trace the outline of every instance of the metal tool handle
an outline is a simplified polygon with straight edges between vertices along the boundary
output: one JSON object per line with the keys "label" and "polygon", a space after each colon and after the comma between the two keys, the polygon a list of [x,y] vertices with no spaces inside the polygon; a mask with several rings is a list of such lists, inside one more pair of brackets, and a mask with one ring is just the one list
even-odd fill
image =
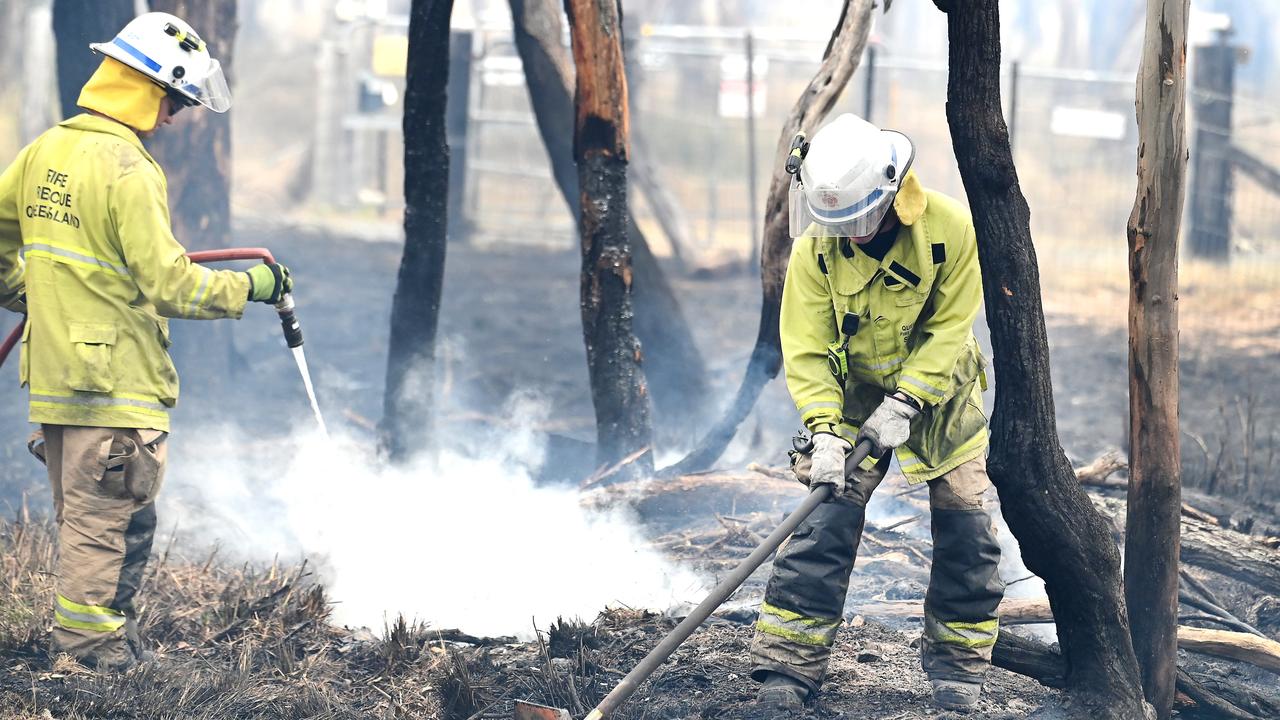
{"label": "metal tool handle", "polygon": [[[587,716],[585,720],[600,720],[623,704],[646,679],[722,604],[744,583],[747,579],[817,507],[829,499],[834,489],[830,484],[817,486],[764,542],[743,561],[681,622],[638,664],[615,687]],[[871,442],[863,440],[846,459],[846,476],[850,475],[871,452]]]}

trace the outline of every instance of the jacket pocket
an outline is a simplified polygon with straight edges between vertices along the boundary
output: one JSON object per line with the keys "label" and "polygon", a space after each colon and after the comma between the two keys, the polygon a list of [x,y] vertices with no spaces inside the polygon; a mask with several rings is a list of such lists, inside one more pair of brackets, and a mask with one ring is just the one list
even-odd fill
{"label": "jacket pocket", "polygon": [[117,338],[117,328],[112,324],[88,323],[72,323],[69,327],[69,337],[72,347],[72,357],[68,369],[68,385],[72,390],[102,393],[110,393],[114,388],[114,374],[112,370],[112,354]]}

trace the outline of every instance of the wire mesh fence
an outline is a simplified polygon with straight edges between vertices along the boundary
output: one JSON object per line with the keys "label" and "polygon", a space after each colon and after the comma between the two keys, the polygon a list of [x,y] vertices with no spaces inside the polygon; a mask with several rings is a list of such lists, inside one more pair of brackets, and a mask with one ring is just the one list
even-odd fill
{"label": "wire mesh fence", "polygon": [[[678,243],[681,256],[694,267],[751,266],[783,120],[819,65],[821,48],[809,41],[763,32],[752,34],[749,53],[746,31],[648,27],[637,33],[628,46],[634,156],[647,165],[678,206],[675,238],[664,235],[644,187],[633,187],[632,208],[659,253]],[[1030,67],[1007,63],[1004,68],[1006,113],[1022,188],[1029,202],[1048,304],[1122,327],[1127,293],[1126,228],[1136,189],[1137,128],[1134,113],[1134,76]],[[555,191],[529,106],[519,62],[509,41],[498,34],[480,43],[468,149],[468,213],[481,238],[519,233],[528,241],[569,243],[573,234],[570,215]],[[1277,290],[1276,271],[1280,266],[1280,200],[1272,189],[1236,171],[1229,203],[1232,221],[1229,258],[1203,262],[1186,251],[1182,277],[1190,296],[1182,308],[1189,333],[1206,326],[1225,308],[1250,308],[1264,324],[1280,325],[1280,312],[1266,298]],[[909,135],[918,147],[915,169],[928,187],[963,199],[945,115],[947,67],[893,55],[884,48],[871,48],[834,112],[854,112]],[[1265,163],[1280,163],[1280,115],[1273,103],[1237,95],[1233,142]],[[1187,203],[1221,190],[1191,175]],[[1191,105],[1197,107],[1196,94],[1213,91],[1192,89]]]}

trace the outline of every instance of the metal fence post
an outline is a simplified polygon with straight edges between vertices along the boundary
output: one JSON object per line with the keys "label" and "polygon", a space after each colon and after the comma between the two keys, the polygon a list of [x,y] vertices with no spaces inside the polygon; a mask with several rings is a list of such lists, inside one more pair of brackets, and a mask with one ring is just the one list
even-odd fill
{"label": "metal fence post", "polygon": [[866,71],[864,91],[864,104],[863,117],[867,122],[872,122],[872,116],[874,108],[875,79],[876,71],[876,55],[877,53],[875,45],[869,45],[866,51],[865,65]]}
{"label": "metal fence post", "polygon": [[1009,96],[1008,127],[1011,149],[1016,148],[1018,123],[1019,96],[1021,72],[1021,62],[1016,60],[1011,63],[1010,89]]}
{"label": "metal fence post", "polygon": [[1232,150],[1232,125],[1235,66],[1237,62],[1237,49],[1229,42],[1230,31],[1220,31],[1215,44],[1196,47],[1193,100],[1194,112],[1194,134],[1190,207],[1189,245],[1193,256],[1223,261],[1229,259],[1231,239],[1233,186]]}
{"label": "metal fence post", "polygon": [[753,34],[749,29],[745,36],[746,69],[747,87],[746,95],[747,109],[746,118],[747,140],[747,188],[750,235],[747,269],[748,273],[759,261],[759,249],[761,238],[759,231],[759,222],[757,202],[756,118],[755,95],[755,55]]}
{"label": "metal fence post", "polygon": [[467,158],[470,93],[472,73],[473,35],[471,31],[455,31],[450,34],[450,53],[449,76],[447,81],[446,134],[450,153],[448,210],[447,214],[448,236],[451,241],[466,241],[471,232],[471,224],[465,201],[467,170]]}

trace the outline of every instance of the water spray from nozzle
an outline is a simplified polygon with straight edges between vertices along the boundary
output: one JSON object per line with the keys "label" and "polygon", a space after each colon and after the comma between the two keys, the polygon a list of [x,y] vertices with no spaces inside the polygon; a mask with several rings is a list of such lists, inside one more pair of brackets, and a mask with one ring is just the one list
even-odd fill
{"label": "water spray from nozzle", "polygon": [[294,310],[295,306],[291,294],[285,293],[274,307],[280,319],[286,344],[291,350],[303,381],[313,413],[322,433],[327,437],[328,433],[327,426],[319,408],[303,347],[304,342],[300,324],[296,317]]}

